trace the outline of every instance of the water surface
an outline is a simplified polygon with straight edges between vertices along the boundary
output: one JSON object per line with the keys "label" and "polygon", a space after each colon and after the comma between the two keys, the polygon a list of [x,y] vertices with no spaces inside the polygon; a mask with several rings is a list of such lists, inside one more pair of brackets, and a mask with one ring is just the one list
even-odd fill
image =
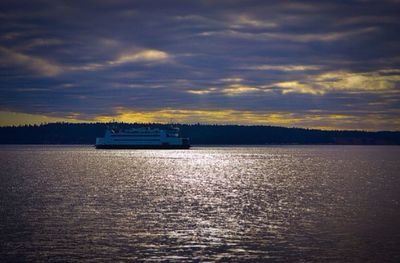
{"label": "water surface", "polygon": [[305,146],[231,147],[200,147],[189,150],[97,150],[88,146],[0,146],[0,216],[0,255],[3,261],[130,261],[249,261],[292,262],[400,262],[400,231],[400,146]]}

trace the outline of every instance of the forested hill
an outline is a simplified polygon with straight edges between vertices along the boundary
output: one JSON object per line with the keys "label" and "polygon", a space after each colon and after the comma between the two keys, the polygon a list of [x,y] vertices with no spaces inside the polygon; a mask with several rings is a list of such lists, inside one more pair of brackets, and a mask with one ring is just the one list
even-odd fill
{"label": "forested hill", "polygon": [[[180,128],[182,137],[189,137],[191,144],[196,145],[202,144],[225,145],[235,144],[239,145],[272,144],[364,144],[368,145],[385,144],[400,145],[400,132],[383,132],[343,131],[328,131],[294,128],[290,128],[267,126],[216,125],[188,124],[178,124],[173,125]],[[97,123],[83,123],[79,124],[65,123],[49,123],[51,124],[20,126],[16,127],[0,127],[0,144],[95,144],[95,138],[103,136],[107,125],[116,125],[121,128],[146,126],[151,127],[166,127],[170,125],[154,124],[135,124],[117,123],[113,124]]]}

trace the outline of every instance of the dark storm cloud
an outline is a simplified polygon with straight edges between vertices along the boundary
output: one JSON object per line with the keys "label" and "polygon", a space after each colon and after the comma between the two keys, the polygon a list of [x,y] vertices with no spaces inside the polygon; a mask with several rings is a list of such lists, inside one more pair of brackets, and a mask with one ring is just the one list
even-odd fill
{"label": "dark storm cloud", "polygon": [[[206,110],[225,110],[306,114],[321,112],[328,115],[347,114],[363,118],[382,116],[389,121],[399,113],[400,53],[399,23],[397,18],[400,6],[396,1],[308,1],[303,3],[291,1],[38,1],[6,1],[0,2],[0,97],[0,110],[58,116],[77,114],[84,119],[93,119],[97,116],[116,115],[115,109],[150,111],[165,109]],[[357,122],[350,125],[357,129]]]}

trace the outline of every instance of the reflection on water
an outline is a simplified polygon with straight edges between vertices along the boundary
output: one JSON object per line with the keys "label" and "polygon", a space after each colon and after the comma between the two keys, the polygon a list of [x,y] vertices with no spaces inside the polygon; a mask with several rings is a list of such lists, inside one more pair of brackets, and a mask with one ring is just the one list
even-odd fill
{"label": "reflection on water", "polygon": [[49,260],[86,261],[134,260],[161,261],[232,261],[267,260],[278,262],[296,261],[395,262],[399,260],[400,224],[399,194],[400,147],[332,146],[310,146],[195,148],[187,150],[96,150],[90,147],[64,146],[0,146],[1,185],[0,202],[0,256],[5,260],[27,260],[44,261]]}

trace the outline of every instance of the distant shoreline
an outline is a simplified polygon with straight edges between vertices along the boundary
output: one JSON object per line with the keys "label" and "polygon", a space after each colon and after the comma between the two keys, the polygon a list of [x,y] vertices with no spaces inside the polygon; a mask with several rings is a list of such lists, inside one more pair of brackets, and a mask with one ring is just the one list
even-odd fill
{"label": "distant shoreline", "polygon": [[[400,131],[332,131],[298,128],[291,128],[271,126],[218,125],[188,124],[173,124],[178,127],[182,136],[190,139],[190,144],[196,147],[207,146],[205,147],[215,146],[219,147],[228,146],[255,146],[294,145],[400,145]],[[96,137],[102,137],[108,125],[116,125],[123,128],[148,126],[161,128],[170,126],[166,124],[112,123],[50,123],[48,124],[11,127],[0,127],[0,145],[7,145],[13,144],[24,145],[94,145]]]}

